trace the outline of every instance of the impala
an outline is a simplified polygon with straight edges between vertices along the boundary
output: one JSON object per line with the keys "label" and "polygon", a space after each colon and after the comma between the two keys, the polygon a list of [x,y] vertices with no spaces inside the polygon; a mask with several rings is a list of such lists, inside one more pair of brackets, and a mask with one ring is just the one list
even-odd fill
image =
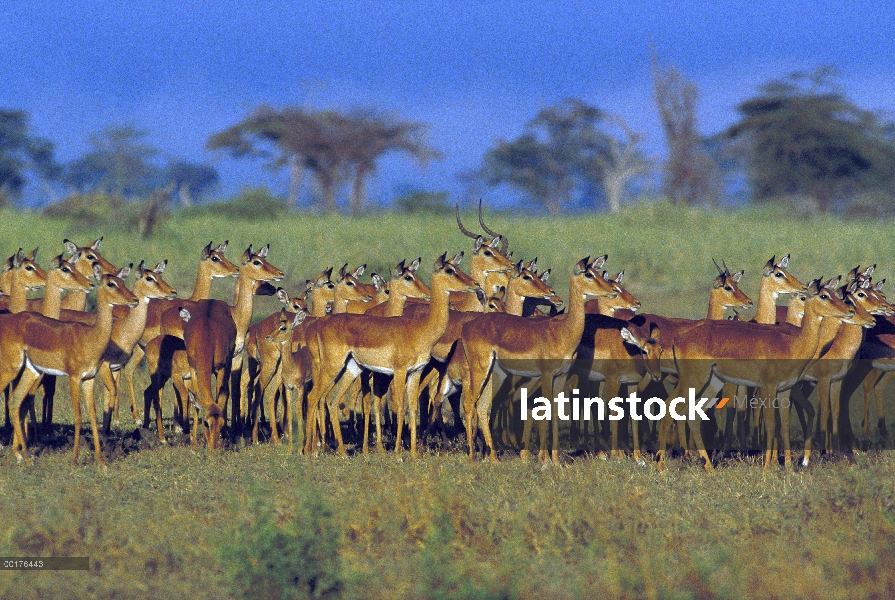
{"label": "impala", "polygon": [[[778,391],[789,389],[798,381],[813,358],[819,346],[821,321],[826,318],[849,321],[856,318],[854,309],[816,280],[809,284],[802,328],[797,328],[786,324],[770,325],[731,321],[706,320],[679,334],[674,340],[673,354],[679,375],[678,383],[670,398],[684,397],[691,387],[700,395],[713,377],[741,385],[757,387],[756,397],[766,400],[775,397]],[[766,436],[765,469],[770,467],[775,436],[776,417],[773,406],[763,408]],[[694,422],[691,431],[698,455],[705,460],[705,469],[714,470],[704,446],[698,422]],[[660,468],[664,468],[665,452],[671,416],[666,416],[660,426],[658,455]],[[788,444],[788,411],[781,411],[781,423],[786,465],[791,465],[791,456]],[[858,319],[855,323],[864,324]]]}
{"label": "impala", "polygon": [[[282,382],[285,388],[287,423],[286,429],[291,449],[294,438],[294,426],[293,417],[296,412],[298,431],[301,436],[299,444],[304,441],[303,422],[301,408],[302,397],[307,384],[311,382],[312,367],[310,350],[306,347],[301,347],[295,352],[291,352],[289,348],[294,328],[301,323],[307,315],[302,311],[297,311],[294,315],[290,315],[285,309],[281,309],[277,326],[264,339],[269,343],[279,345],[282,351]],[[272,427],[273,439],[275,443],[279,442],[275,423]],[[272,390],[267,390],[264,395],[272,394]]]}
{"label": "impala", "polygon": [[20,406],[26,394],[42,373],[68,376],[71,386],[71,394],[75,418],[75,431],[73,461],[77,463],[81,421],[81,399],[82,387],[90,417],[97,464],[103,465],[93,391],[95,378],[102,355],[108,344],[112,329],[112,310],[114,305],[137,306],[137,298],[127,289],[121,279],[113,275],[103,275],[101,266],[95,265],[94,274],[98,283],[97,302],[97,323],[93,327],[78,323],[61,322],[33,313],[21,313],[4,317],[0,326],[0,387],[5,387],[25,365],[10,403],[10,410],[15,430],[14,446],[20,459],[27,450],[20,417]]}
{"label": "impala", "polygon": [[[202,249],[195,283],[192,294],[187,300],[194,302],[210,298],[212,280],[219,278],[237,277],[239,273],[238,267],[228,260],[224,254],[228,245],[228,240],[213,248],[211,242]],[[152,340],[161,334],[161,314],[174,306],[177,301],[154,299],[149,302],[146,324],[141,339],[133,350],[131,359],[122,370],[124,378],[127,383],[131,400],[131,411],[136,422],[141,422],[136,403],[136,398],[134,384],[134,374],[138,365],[145,355],[144,348]]]}
{"label": "impala", "polygon": [[[553,398],[554,379],[567,373],[582,336],[585,324],[585,303],[588,298],[616,295],[616,291],[601,275],[598,270],[605,260],[604,256],[591,261],[588,257],[578,262],[572,272],[569,287],[568,313],[545,319],[530,319],[507,314],[492,313],[465,324],[462,329],[461,340],[470,371],[470,386],[464,402],[467,433],[471,457],[473,453],[473,411],[477,409],[477,414],[492,461],[497,461],[489,424],[493,387],[487,384],[498,364],[506,371],[514,374],[540,377],[544,397]],[[558,463],[558,419],[553,419],[553,440],[552,459]],[[522,457],[527,456],[531,420],[527,419],[523,435],[524,447]],[[508,360],[525,360],[530,367],[521,371],[506,364]],[[542,436],[539,458],[546,459],[546,436]]]}
{"label": "impala", "polygon": [[[337,412],[329,402],[329,398],[340,398],[362,367],[374,371],[393,374],[393,396],[398,425],[395,453],[400,453],[402,449],[401,440],[406,402],[410,401],[411,455],[416,456],[416,439],[417,391],[421,370],[428,363],[433,347],[442,335],[448,323],[450,291],[473,292],[482,288],[458,268],[463,252],[448,261],[445,254],[436,260],[431,283],[431,304],[424,318],[398,317],[377,317],[365,315],[333,315],[327,319],[315,321],[314,334],[317,342],[309,344],[314,366],[313,380],[319,384],[311,389],[308,402],[307,434],[305,444],[306,453],[310,454],[314,447],[316,428],[316,412],[322,409],[325,399],[330,406],[330,413],[340,455],[345,453]],[[348,372],[352,377],[344,376]]]}
{"label": "impala", "polygon": [[[103,274],[117,274],[120,270],[103,257],[98,250],[104,238],[100,237],[88,246],[80,247],[67,239],[63,240],[66,251],[73,255],[79,255],[74,267],[85,277],[94,276],[94,263],[98,263],[102,270]],[[62,308],[79,311],[84,311],[86,307],[87,294],[81,291],[72,291],[67,294],[62,302]]]}

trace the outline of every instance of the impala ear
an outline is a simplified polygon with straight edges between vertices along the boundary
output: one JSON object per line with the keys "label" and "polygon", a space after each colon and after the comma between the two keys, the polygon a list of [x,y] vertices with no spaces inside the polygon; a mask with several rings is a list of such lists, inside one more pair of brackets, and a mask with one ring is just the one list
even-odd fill
{"label": "impala ear", "polygon": [[790,258],[790,254],[789,253],[782,257],[778,264],[777,265],[779,268],[786,269],[788,266]]}
{"label": "impala ear", "polygon": [[366,264],[363,264],[358,267],[352,272],[352,276],[356,279],[359,279],[363,274],[366,268]]}
{"label": "impala ear", "polygon": [[61,254],[51,259],[50,264],[50,269],[56,269],[61,268],[66,261],[64,259],[62,254]]}
{"label": "impala ear", "polygon": [[292,326],[293,328],[300,324],[304,321],[307,316],[307,314],[304,310],[300,310],[296,312],[292,321]]}
{"label": "impala ear", "polygon": [[841,275],[834,278],[829,279],[822,287],[829,290],[832,290],[837,288],[841,279]]}
{"label": "impala ear", "polygon": [[631,331],[626,328],[622,328],[620,331],[622,339],[626,342],[635,346],[643,350],[644,346],[643,342],[633,335]]}
{"label": "impala ear", "polygon": [[621,284],[624,276],[624,270],[621,270],[616,276],[614,280],[615,284]]}
{"label": "impala ear", "polygon": [[852,294],[857,291],[858,287],[858,285],[857,281],[852,281],[849,285],[847,289],[848,289],[848,293]]}
{"label": "impala ear", "polygon": [[461,251],[455,255],[450,261],[451,264],[456,267],[459,266],[460,263],[463,257],[464,253],[465,252]]}
{"label": "impala ear", "polygon": [[100,265],[95,261],[92,266],[93,266],[93,272],[94,278],[98,284],[101,282],[103,275],[102,269]]}
{"label": "impala ear", "polygon": [[442,269],[447,264],[446,253],[446,252],[437,258],[434,265],[435,269]]}
{"label": "impala ear", "polygon": [[579,275],[583,273],[588,269],[590,257],[588,256],[577,262],[575,268],[572,272],[576,275]]}
{"label": "impala ear", "polygon": [[822,288],[821,284],[822,278],[818,279],[815,279],[811,281],[807,287],[807,296],[815,296],[819,294]]}
{"label": "impala ear", "polygon": [[276,296],[278,300],[284,303],[289,303],[289,298],[288,294],[284,288],[278,287],[276,291]]}
{"label": "impala ear", "polygon": [[548,280],[549,276],[551,272],[551,269],[547,269],[545,272],[540,275],[540,278],[542,282],[546,283]]}
{"label": "impala ear", "polygon": [[318,277],[318,281],[321,285],[326,282],[331,280],[332,273],[333,271],[333,267],[330,267],[322,272],[320,277]]}
{"label": "impala ear", "polygon": [[257,253],[257,256],[263,258],[267,257],[269,250],[269,244],[267,244],[261,248]]}
{"label": "impala ear", "polygon": [[418,258],[411,262],[411,264],[406,268],[411,271],[416,272],[420,265],[421,261],[421,257],[418,257]]}
{"label": "impala ear", "polygon": [[386,287],[386,283],[384,279],[377,273],[372,273],[371,277],[373,285],[377,290],[377,292],[383,291]]}
{"label": "impala ear", "polygon": [[216,252],[220,253],[224,253],[228,247],[229,241],[230,240],[226,240],[220,244],[215,250]]}
{"label": "impala ear", "polygon": [[35,261],[38,250],[38,247],[35,247],[26,257],[28,260]]}
{"label": "impala ear", "polygon": [[488,245],[489,247],[493,249],[498,247],[499,246],[501,241],[501,237],[497,235]]}
{"label": "impala ear", "polygon": [[75,265],[81,257],[82,253],[78,251],[74,253],[67,259],[67,262],[71,265]]}
{"label": "impala ear", "polygon": [[253,255],[253,251],[251,243],[248,248],[244,251],[242,259],[243,264],[247,263],[251,258]]}
{"label": "impala ear", "polygon": [[768,277],[772,274],[775,266],[775,256],[773,256],[765,265],[763,269],[763,276]]}
{"label": "impala ear", "polygon": [[179,316],[181,317],[184,322],[188,322],[191,318],[191,313],[185,308],[181,307],[179,310]]}
{"label": "impala ear", "polygon": [[740,280],[744,273],[744,270],[740,270],[739,272],[734,273],[731,277],[731,278],[733,282],[738,284]]}
{"label": "impala ear", "polygon": [[121,279],[126,279],[130,274],[133,267],[133,263],[129,263],[128,265],[124,267],[118,272],[116,276]]}
{"label": "impala ear", "polygon": [[157,264],[155,268],[152,270],[157,274],[162,274],[164,271],[167,265],[168,260],[166,259],[161,262]]}
{"label": "impala ear", "polygon": [[67,239],[64,239],[63,243],[65,248],[67,252],[74,254],[74,253],[78,252],[78,248],[76,244]]}
{"label": "impala ear", "polygon": [[484,245],[485,241],[485,239],[481,236],[479,236],[475,239],[474,244],[474,252],[478,252],[480,248]]}
{"label": "impala ear", "polygon": [[882,281],[877,282],[873,289],[875,291],[881,291],[882,287],[886,281],[886,279],[880,280]]}
{"label": "impala ear", "polygon": [[590,265],[592,268],[597,269],[601,268],[605,263],[608,258],[608,253],[598,257],[594,259],[594,260]]}
{"label": "impala ear", "polygon": [[189,401],[200,414],[200,417],[204,417],[205,410],[198,404],[197,399],[194,393],[190,390],[188,390],[188,395]]}
{"label": "impala ear", "polygon": [[392,279],[400,277],[403,273],[405,269],[405,260],[401,260],[392,271]]}
{"label": "impala ear", "polygon": [[537,257],[535,257],[529,264],[527,267],[528,270],[534,272],[536,271],[537,261]]}
{"label": "impala ear", "polygon": [[514,268],[516,276],[521,275],[523,268],[524,270],[524,265],[522,260],[519,260],[514,266]]}
{"label": "impala ear", "polygon": [[19,248],[13,257],[13,267],[17,269],[20,268],[25,259],[25,256],[22,248]]}
{"label": "impala ear", "polygon": [[89,247],[93,250],[98,250],[103,240],[103,239],[102,235],[101,237],[94,241]]}
{"label": "impala ear", "polygon": [[145,271],[144,270],[144,262],[146,261],[141,260],[137,267],[137,271],[138,277],[142,277]]}
{"label": "impala ear", "polygon": [[212,242],[209,242],[202,250],[202,260],[207,260],[210,256],[212,252]]}

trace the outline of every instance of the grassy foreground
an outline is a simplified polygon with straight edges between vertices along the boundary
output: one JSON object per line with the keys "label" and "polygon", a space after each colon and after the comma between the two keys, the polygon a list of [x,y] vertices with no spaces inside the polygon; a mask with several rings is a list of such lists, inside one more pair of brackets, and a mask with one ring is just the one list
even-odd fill
{"label": "grassy foreground", "polygon": [[[895,455],[890,451],[814,465],[791,476],[747,462],[726,465],[710,476],[697,466],[675,461],[663,474],[629,461],[576,460],[559,468],[510,459],[498,465],[470,463],[460,455],[432,454],[399,463],[393,455],[307,458],[265,445],[213,454],[181,447],[158,447],[115,456],[104,473],[94,468],[87,448],[80,467],[70,466],[70,446],[41,452],[31,464],[18,465],[7,448],[0,453],[0,556],[90,556],[90,572],[0,572],[0,598],[194,597],[505,598],[645,597],[649,598],[888,597],[895,595]],[[626,284],[650,312],[696,317],[705,313],[713,257],[746,272],[741,288],[755,298],[759,271],[770,256],[793,252],[791,271],[801,279],[843,273],[857,264],[880,263],[879,277],[890,277],[887,251],[895,241],[895,223],[791,218],[780,212],[757,210],[715,214],[657,204],[631,209],[619,215],[511,220],[501,214],[485,215],[490,226],[508,235],[516,258],[539,256],[539,267],[555,269],[551,282],[563,295],[570,266],[581,256],[608,253],[611,270],[626,269]],[[229,254],[235,260],[248,244],[271,243],[270,261],[285,270],[289,291],[327,266],[368,262],[368,271],[387,272],[398,260],[422,255],[426,265],[443,251],[470,250],[472,242],[458,233],[451,217],[418,218],[392,214],[353,220],[317,215],[298,215],[270,221],[231,222],[208,215],[172,220],[148,241],[27,214],[0,213],[0,249],[41,246],[40,263],[60,251],[63,236],[82,243],[104,234],[103,254],[114,262],[172,260],[165,278],[186,293],[191,289],[199,249],[210,240],[231,239]],[[72,423],[64,384],[57,399],[57,421]],[[217,296],[229,299],[233,285],[215,283]],[[255,315],[274,311],[275,303],[265,299]],[[471,229],[476,217],[463,218]]]}

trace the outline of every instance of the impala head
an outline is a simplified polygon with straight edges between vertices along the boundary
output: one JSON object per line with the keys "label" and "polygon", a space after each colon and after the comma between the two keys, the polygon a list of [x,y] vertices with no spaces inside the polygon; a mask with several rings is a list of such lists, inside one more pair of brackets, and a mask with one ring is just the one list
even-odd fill
{"label": "impala head", "polygon": [[620,330],[623,340],[627,343],[635,346],[640,349],[644,357],[644,364],[647,371],[653,380],[657,381],[661,380],[662,376],[660,365],[660,358],[662,351],[662,347],[659,342],[660,335],[659,326],[655,323],[651,323],[649,337],[644,339],[634,332],[625,327]]}
{"label": "impala head", "polygon": [[494,293],[500,285],[506,287],[514,265],[507,255],[508,239],[504,236],[493,231],[484,224],[482,216],[482,205],[480,200],[479,205],[479,222],[486,234],[492,236],[490,241],[485,237],[474,233],[466,229],[462,224],[459,213],[459,204],[456,205],[456,218],[458,227],[463,234],[475,240],[473,253],[470,266],[470,274],[483,285],[489,293]]}
{"label": "impala head", "polygon": [[202,249],[202,254],[199,266],[199,271],[205,276],[213,278],[237,277],[239,273],[239,268],[226,258],[224,254],[227,248],[229,242],[226,241],[213,248],[211,242]]}
{"label": "impala head", "polygon": [[712,301],[725,308],[749,308],[753,306],[753,302],[746,294],[739,290],[738,285],[745,270],[742,270],[732,274],[726,264],[722,260],[723,268],[713,261],[719,274],[713,282],[711,291]]}
{"label": "impala head", "polygon": [[86,277],[91,277],[94,273],[93,264],[98,262],[104,274],[113,274],[118,273],[119,269],[106,260],[99,252],[99,248],[104,238],[101,237],[88,246],[80,247],[66,238],[63,242],[66,252],[73,254],[80,253],[80,257],[75,264],[77,270]]}
{"label": "impala head", "polygon": [[607,278],[605,271],[603,274],[604,279],[614,288],[618,295],[613,298],[608,298],[600,300],[600,308],[604,310],[608,310],[608,314],[612,314],[618,310],[629,310],[633,312],[638,310],[641,306],[640,301],[635,297],[621,284],[624,276],[624,269],[617,274],[615,278]]}
{"label": "impala head", "polygon": [[245,251],[242,258],[242,263],[239,269],[240,276],[242,276],[253,281],[279,281],[283,279],[284,275],[282,271],[268,262],[267,257],[269,249],[269,244],[264,246],[257,251],[253,251],[251,244]]}
{"label": "impala head", "polygon": [[373,285],[361,283],[359,280],[366,268],[366,263],[349,272],[347,263],[340,268],[339,277],[334,288],[334,296],[336,304],[340,304],[349,300],[358,300],[364,302],[371,302],[376,294],[377,290]]}
{"label": "impala head", "polygon": [[376,291],[373,300],[374,305],[382,304],[388,300],[390,296],[389,283],[377,273],[373,272],[371,275],[371,282]]}
{"label": "impala head", "polygon": [[162,279],[161,275],[165,269],[167,262],[167,258],[152,269],[145,267],[144,260],[140,262],[137,268],[137,277],[133,286],[133,292],[139,298],[147,300],[151,298],[166,299],[172,299],[176,297],[177,293],[175,289]]}
{"label": "impala head", "polygon": [[302,298],[297,296],[290,298],[286,290],[282,288],[278,288],[276,292],[277,299],[281,301],[285,305],[285,309],[290,313],[295,314],[302,311],[307,311],[308,307],[306,301]]}
{"label": "impala head", "polygon": [[854,279],[843,288],[843,293],[847,294],[846,297],[856,308],[856,316],[865,311],[868,315],[889,315],[893,313],[891,305],[873,291],[873,287],[869,279],[866,279],[860,283]]}
{"label": "impala head", "polygon": [[461,251],[452,258],[447,260],[446,252],[436,259],[433,270],[431,287],[433,291],[437,289],[446,294],[452,291],[461,292],[473,292],[478,293],[482,292],[481,288],[477,282],[473,280],[470,276],[458,269],[464,253]]}
{"label": "impala head", "polygon": [[[552,314],[562,308],[563,304],[562,298],[558,295],[554,293],[554,295],[548,298],[548,302],[551,306],[550,309]],[[539,277],[546,285],[551,272],[551,269],[547,269],[547,270],[540,274]]]}
{"label": "impala head", "polygon": [[789,294],[796,294],[804,291],[805,285],[790,274],[787,270],[790,254],[788,254],[775,263],[775,257],[772,257],[765,265],[763,269],[763,278],[760,286],[769,286],[772,291],[775,298],[780,295]]}
{"label": "impala head", "polygon": [[136,307],[139,302],[137,297],[131,292],[127,288],[123,280],[129,275],[132,265],[128,265],[120,270],[115,274],[103,274],[101,265],[97,264],[94,267],[94,277],[97,283],[97,305],[105,304],[113,306],[116,305],[126,305],[132,308]]}
{"label": "impala head", "polygon": [[94,289],[94,284],[86,277],[76,270],[75,265],[79,257],[77,253],[66,260],[61,253],[51,261],[51,265],[47,273],[47,283],[63,290],[79,291],[88,293]]}
{"label": "impala head", "polygon": [[192,391],[188,391],[188,394],[190,402],[198,412],[203,424],[204,430],[204,435],[209,449],[212,450],[216,449],[224,423],[224,416],[222,410],[216,403],[212,402],[204,408],[198,403],[196,397]]}
{"label": "impala head", "polygon": [[591,260],[589,256],[584,258],[577,262],[573,270],[569,291],[570,297],[574,300],[573,296],[578,295],[583,299],[606,297],[614,298],[618,294],[613,286],[603,278],[599,270],[609,256],[603,255]]}
{"label": "impala head", "polygon": [[486,313],[506,313],[506,305],[504,301],[498,296],[491,296],[485,304],[484,309]]}
{"label": "impala head", "polygon": [[[816,317],[838,319],[848,323],[855,315],[855,309],[837,296],[836,292],[840,278],[836,277],[824,284],[820,279],[815,279],[808,285],[804,309],[805,318],[811,315]],[[857,322],[853,324],[863,324]]]}
{"label": "impala head", "polygon": [[331,280],[332,266],[322,272],[314,281],[307,280],[305,284],[305,294],[306,300],[310,300],[311,306],[315,315],[319,316],[325,314],[325,307],[334,301],[335,285]]}
{"label": "impala head", "polygon": [[549,276],[549,270],[543,276],[539,276],[536,271],[537,263],[537,258],[536,258],[527,263],[520,261],[514,265],[514,269],[510,277],[507,289],[508,293],[528,298],[534,298],[549,301],[556,296],[555,291],[545,282]]}
{"label": "impala head", "polygon": [[389,285],[391,293],[407,298],[431,299],[431,290],[416,274],[422,258],[417,258],[407,265],[403,259],[392,271]]}
{"label": "impala head", "polygon": [[264,337],[266,341],[272,343],[280,343],[291,342],[292,338],[292,332],[295,327],[303,322],[307,315],[306,311],[300,310],[293,314],[282,308],[280,314],[280,318],[273,331]]}
{"label": "impala head", "polygon": [[46,286],[47,281],[47,274],[36,262],[37,247],[27,256],[20,247],[17,252],[5,262],[3,269],[3,293],[10,294],[13,287],[23,287],[27,290],[31,290]]}
{"label": "impala head", "polygon": [[[888,311],[884,314],[888,315],[895,314],[895,306],[888,302],[886,296],[881,290],[887,279],[883,279],[875,284],[872,284],[868,292],[886,304]],[[869,279],[866,283],[870,284]]]}

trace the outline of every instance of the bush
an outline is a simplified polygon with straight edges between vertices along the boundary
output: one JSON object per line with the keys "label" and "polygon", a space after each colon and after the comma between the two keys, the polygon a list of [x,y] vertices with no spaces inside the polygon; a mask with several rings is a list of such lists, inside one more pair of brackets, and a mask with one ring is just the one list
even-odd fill
{"label": "bush", "polygon": [[193,207],[182,210],[180,214],[189,215],[195,215],[212,214],[231,219],[248,221],[257,220],[277,219],[286,215],[290,212],[289,206],[280,198],[276,196],[265,186],[258,187],[243,187],[238,194],[226,200],[209,203],[199,207]]}
{"label": "bush", "polygon": [[273,494],[255,490],[249,491],[255,523],[241,525],[227,532],[219,547],[223,571],[232,578],[232,589],[236,597],[253,598],[338,598],[343,588],[339,547],[339,532],[333,511],[323,500],[318,490],[308,487],[297,494],[294,517],[279,516],[273,505]]}
{"label": "bush", "polygon": [[[146,237],[170,214],[163,204],[159,206],[159,197],[155,193],[150,199],[126,201],[101,192],[85,193],[75,193],[43,210],[43,215],[50,217],[70,220],[68,230],[73,233],[90,232],[98,230],[111,231],[139,232]],[[165,194],[164,190],[156,193]],[[147,219],[152,220],[148,225]]]}
{"label": "bush", "polygon": [[452,209],[447,203],[449,196],[447,192],[438,192],[414,190],[407,193],[399,197],[395,201],[395,206],[397,210],[409,213],[418,213],[449,214]]}

